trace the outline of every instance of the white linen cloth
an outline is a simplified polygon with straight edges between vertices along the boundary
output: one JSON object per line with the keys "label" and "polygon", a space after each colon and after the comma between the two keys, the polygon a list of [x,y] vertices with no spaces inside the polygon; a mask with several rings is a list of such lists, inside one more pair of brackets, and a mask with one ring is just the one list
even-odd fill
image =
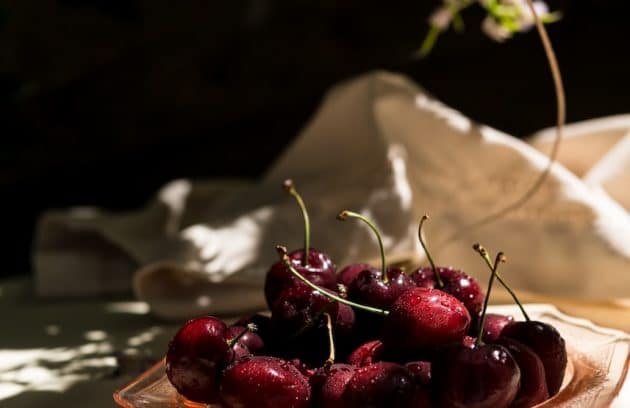
{"label": "white linen cloth", "polygon": [[553,128],[532,136],[532,145],[473,121],[436,100],[404,76],[378,71],[341,84],[330,91],[310,122],[263,178],[255,183],[177,180],[160,189],[155,200],[139,211],[113,214],[90,208],[48,212],[39,222],[33,256],[38,293],[45,296],[102,293],[132,287],[139,299],[149,302],[153,312],[165,318],[183,318],[203,313],[236,314],[265,307],[261,286],[269,266],[278,259],[273,246],[286,243],[291,250],[302,246],[303,222],[294,201],[281,188],[283,179],[292,178],[307,204],[311,218],[312,246],[327,252],[339,267],[352,262],[379,259],[376,241],[366,226],[354,219],[341,223],[334,218],[341,209],[357,210],[375,221],[382,231],[389,258],[425,258],[417,239],[418,220],[426,213],[432,216],[423,233],[438,265],[453,265],[486,282],[488,271],[470,245],[478,241],[492,252],[504,251],[509,261],[502,269],[504,277],[517,288],[557,295],[598,298],[630,296],[630,193],[628,189],[630,162],[630,115],[568,126],[560,157],[540,190],[521,207],[477,229],[463,227],[516,201],[531,186],[549,162],[545,152],[551,143]]}

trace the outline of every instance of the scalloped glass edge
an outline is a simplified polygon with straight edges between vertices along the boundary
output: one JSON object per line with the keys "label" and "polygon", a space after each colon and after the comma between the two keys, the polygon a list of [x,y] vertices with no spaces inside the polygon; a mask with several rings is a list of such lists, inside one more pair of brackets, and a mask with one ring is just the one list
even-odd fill
{"label": "scalloped glass edge", "polygon": [[[566,315],[550,304],[526,304],[525,308],[532,319],[543,321],[554,325],[565,339],[568,348],[569,360],[565,381],[560,392],[555,396],[536,407],[598,407],[602,406],[623,407],[630,406],[630,381],[624,381],[628,375],[630,363],[630,336],[622,331],[598,326],[587,320]],[[180,396],[171,385],[165,375],[164,360],[161,360],[127,385],[114,392],[113,397],[116,403],[122,408],[209,408],[210,406],[189,401]],[[518,320],[522,316],[516,305],[490,306],[490,312],[512,315]]]}

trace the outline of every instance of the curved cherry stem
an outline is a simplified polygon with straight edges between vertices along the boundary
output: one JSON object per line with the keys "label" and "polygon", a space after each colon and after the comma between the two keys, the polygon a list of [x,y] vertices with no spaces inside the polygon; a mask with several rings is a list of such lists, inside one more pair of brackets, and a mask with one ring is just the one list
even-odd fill
{"label": "curved cherry stem", "polygon": [[[496,257],[492,270],[488,285],[486,296],[484,300],[484,303],[478,329],[477,338],[475,342],[475,347],[477,347],[482,343],[483,332],[485,324],[487,313],[487,309],[491,292],[495,277],[497,276],[497,269],[500,262],[505,262],[506,259],[503,253],[499,252]],[[481,246],[475,245],[475,250]],[[478,251],[480,254],[482,252]]]}
{"label": "curved cherry stem", "polygon": [[380,251],[382,270],[382,278],[383,282],[387,283],[389,279],[388,278],[386,270],[386,264],[384,246],[382,240],[381,235],[378,229],[374,223],[362,215],[348,210],[343,210],[338,214],[337,219],[344,221],[349,218],[355,218],[360,220],[367,224],[377,237],[378,242]]}
{"label": "curved cherry stem", "polygon": [[283,184],[283,189],[289,193],[296,201],[301,210],[303,215],[304,225],[304,244],[302,264],[304,266],[308,265],[309,252],[310,244],[310,221],[308,213],[306,207],[302,198],[297,191],[291,179],[286,179]]}
{"label": "curved cherry stem", "polygon": [[250,331],[254,333],[257,329],[257,326],[253,323],[249,323],[239,334],[230,340],[228,342],[228,347],[230,348],[234,347],[240,338],[241,338]]}
{"label": "curved cherry stem", "polygon": [[[521,311],[526,321],[530,321],[531,320],[524,307],[518,298],[516,294],[511,288],[503,279],[500,274],[496,273],[496,278],[499,282],[506,290],[510,295]],[[488,267],[492,270],[493,266],[487,251],[484,247],[476,243],[473,247],[482,257],[485,261]]]}
{"label": "curved cherry stem", "polygon": [[331,317],[329,313],[324,313],[326,320],[326,326],[328,335],[329,347],[329,355],[325,363],[325,366],[330,366],[334,364],[336,356],[335,355],[335,349],[333,333],[332,321]]}
{"label": "curved cherry stem", "polygon": [[419,224],[418,233],[418,237],[427,257],[432,269],[439,288],[443,288],[444,286],[443,282],[440,275],[428,250],[424,242],[422,235],[422,228],[425,221],[429,219],[428,215],[424,214],[422,217]]}
{"label": "curved cherry stem", "polygon": [[330,293],[314,284],[299,273],[293,266],[290,259],[287,254],[287,249],[283,246],[276,246],[277,251],[288,270],[295,276],[307,285],[330,299],[344,304],[376,314],[384,316],[388,316],[389,311],[376,308],[356,303],[343,298],[334,294]]}

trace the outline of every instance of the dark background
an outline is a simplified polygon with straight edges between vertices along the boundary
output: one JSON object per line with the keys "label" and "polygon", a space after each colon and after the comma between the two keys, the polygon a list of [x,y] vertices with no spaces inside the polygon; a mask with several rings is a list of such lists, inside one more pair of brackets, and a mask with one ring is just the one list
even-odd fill
{"label": "dark background", "polygon": [[[555,107],[551,80],[539,40],[534,31],[498,45],[485,37],[478,28],[483,14],[478,8],[465,12],[466,32],[444,34],[429,58],[419,61],[410,57],[427,32],[426,20],[437,1],[395,2],[350,0],[286,1],[261,0],[241,1],[96,0],[0,1],[0,195],[2,202],[2,249],[5,256],[0,276],[28,273],[32,232],[37,215],[46,208],[90,204],[118,210],[142,205],[162,183],[177,177],[259,177],[296,134],[319,103],[324,92],[337,81],[374,69],[390,69],[408,74],[443,101],[479,121],[521,137],[554,123]],[[630,111],[630,46],[629,2],[600,0],[552,1],[548,3],[565,14],[561,22],[548,27],[564,74],[568,103],[568,121],[573,121]]]}

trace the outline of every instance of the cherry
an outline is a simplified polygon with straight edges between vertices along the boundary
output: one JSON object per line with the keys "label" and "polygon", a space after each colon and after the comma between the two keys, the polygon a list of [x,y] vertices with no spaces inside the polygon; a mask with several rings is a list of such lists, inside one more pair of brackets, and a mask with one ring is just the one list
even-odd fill
{"label": "cherry", "polygon": [[275,355],[284,358],[295,358],[299,359],[308,366],[320,367],[328,352],[324,341],[327,336],[324,320],[324,314],[329,313],[336,317],[338,313],[338,303],[331,300],[321,292],[313,289],[306,285],[285,288],[272,309],[272,324],[275,330],[275,341],[271,348]]}
{"label": "cherry", "polygon": [[506,326],[514,323],[514,318],[510,316],[498,314],[487,313],[483,331],[483,337],[482,339],[484,342],[491,343],[495,342],[500,336],[502,331]]}
{"label": "cherry", "polygon": [[337,312],[334,319],[334,329],[337,337],[344,340],[352,335],[355,324],[355,315],[354,311],[351,307],[346,304],[338,303],[338,307]]}
{"label": "cherry", "polygon": [[310,378],[315,374],[316,370],[310,367],[298,358],[294,358],[290,360],[289,359],[289,363],[299,370],[299,372],[306,377],[310,382]]}
{"label": "cherry", "polygon": [[[499,274],[496,274],[496,278],[510,294],[517,305],[520,309],[526,321],[517,322],[507,325],[501,332],[501,336],[513,339],[532,349],[540,358],[545,369],[545,373],[549,395],[552,396],[558,392],[564,379],[567,362],[567,354],[565,342],[561,335],[552,325],[542,322],[531,320],[515,293]],[[486,262],[490,267],[491,263],[487,251],[482,247],[476,244],[475,248]]]}
{"label": "cherry", "polygon": [[381,360],[385,350],[383,342],[380,340],[373,340],[362,344],[357,348],[349,355],[347,359],[348,363],[357,366],[364,366],[372,364],[377,362]]}
{"label": "cherry", "polygon": [[[345,220],[349,218],[356,218],[367,224],[376,236],[379,246],[381,258],[381,270],[370,267],[359,272],[349,285],[347,290],[348,298],[355,302],[381,309],[388,309],[395,300],[404,292],[416,286],[414,282],[399,268],[386,268],[384,249],[380,233],[377,228],[370,220],[359,214],[345,210],[338,214],[338,220]],[[373,338],[377,336],[383,321],[381,316],[359,312],[357,312],[357,329],[355,335],[358,342]]]}
{"label": "cherry", "polygon": [[502,332],[502,337],[515,340],[531,348],[540,358],[545,370],[545,374],[549,396],[555,395],[559,390],[564,379],[567,362],[567,356],[565,342],[561,335],[552,325],[542,322],[530,320],[517,322],[505,327]]}
{"label": "cherry", "polygon": [[461,271],[448,267],[436,267],[422,237],[422,226],[429,216],[425,215],[420,220],[418,231],[418,237],[430,263],[430,267],[420,267],[410,275],[418,287],[435,288],[442,290],[454,296],[465,305],[474,321],[479,317],[484,299],[484,295],[483,291],[479,285],[472,277]]}
{"label": "cherry", "polygon": [[[299,272],[303,276],[318,286],[334,290],[336,289],[336,269],[334,264],[331,259],[327,255],[310,247],[307,266],[303,264],[304,254],[303,250],[298,250],[294,251],[289,254],[292,264]],[[272,308],[275,301],[284,288],[300,284],[287,270],[282,262],[275,262],[267,273],[265,282],[264,291],[268,307]]]}
{"label": "cherry", "polygon": [[[472,317],[477,319],[480,313],[484,298],[484,294],[478,283],[471,277],[462,271],[454,269],[450,267],[436,267],[434,271],[431,267],[424,267],[418,269],[411,274],[412,279],[418,287],[435,288],[443,291],[452,295],[462,302],[468,310]],[[438,286],[435,277],[439,272],[444,286]]]}
{"label": "cherry", "polygon": [[232,349],[234,353],[234,360],[244,356],[254,354],[261,351],[264,347],[264,340],[255,332],[256,326],[250,323],[247,327],[239,326],[230,326],[227,330],[227,334],[228,344],[233,344]]}
{"label": "cherry", "polygon": [[469,348],[462,345],[451,345],[442,350],[437,359],[432,362],[432,379],[435,392],[440,406],[477,408],[482,407],[488,407],[497,408],[510,406],[518,391],[521,376],[519,367],[508,351],[504,347],[494,344],[484,344],[473,348]]}
{"label": "cherry", "polygon": [[313,396],[314,406],[325,408],[342,408],[346,407],[343,397],[347,385],[357,369],[353,366],[348,364],[334,364],[330,366],[326,365],[318,370],[311,379],[311,383]]}
{"label": "cherry", "polygon": [[348,289],[348,296],[351,300],[379,308],[388,309],[398,297],[404,292],[416,286],[412,279],[405,274],[400,268],[388,268],[385,277],[381,271],[371,269],[365,270],[359,273]]}
{"label": "cherry", "polygon": [[429,386],[431,383],[431,363],[427,361],[412,361],[406,363],[405,367],[413,373],[418,383],[424,386]]}
{"label": "cherry", "polygon": [[286,287],[281,293],[272,308],[272,325],[284,335],[294,335],[315,326],[324,312],[328,312],[334,315],[338,313],[338,304],[332,301],[321,293],[305,285]]}
{"label": "cherry", "polygon": [[311,390],[307,379],[293,364],[278,358],[266,356],[248,356],[236,361],[225,370],[221,383],[220,390],[221,401],[227,407],[249,407],[272,408],[282,407],[293,408],[305,408],[310,406]]}
{"label": "cherry", "polygon": [[336,349],[334,340],[333,331],[332,320],[329,314],[325,314],[326,320],[326,326],[328,334],[329,351],[329,355],[323,367],[319,368],[310,379],[315,406],[322,407],[344,407],[343,395],[347,384],[353,375],[356,367],[345,364],[335,364]]}
{"label": "cherry", "polygon": [[458,299],[440,290],[423,288],[414,288],[405,292],[394,302],[386,319],[383,331],[383,341],[388,349],[397,350],[415,350],[425,348],[432,348],[453,342],[460,343],[466,334],[471,320],[470,316],[466,308]]}
{"label": "cherry", "polygon": [[233,359],[233,352],[227,340],[228,334],[227,326],[219,319],[212,317],[201,317],[189,321],[177,332],[169,344],[166,360],[166,374],[171,383],[181,395],[193,401],[205,403],[213,403],[217,401],[219,396],[218,372],[225,364]]}
{"label": "cherry", "polygon": [[519,389],[511,407],[516,408],[527,408],[538,404],[548,399],[549,395],[546,382],[545,370],[541,360],[535,352],[530,348],[512,339],[503,337],[496,342],[507,349],[515,360],[521,372],[521,377]]}
{"label": "cherry", "polygon": [[252,315],[242,317],[234,323],[234,326],[248,327],[251,323],[256,327],[255,333],[262,339],[265,344],[265,349],[268,342],[272,342],[274,336],[272,324],[270,316],[265,315],[257,313]]}
{"label": "cherry", "polygon": [[474,348],[476,344],[476,338],[472,337],[467,335],[467,336],[464,337],[461,344],[465,347],[470,348]]}
{"label": "cherry", "polygon": [[486,316],[488,301],[499,262],[505,261],[503,254],[499,253],[493,267],[483,308],[476,342],[472,348],[457,344],[445,347],[432,362],[432,376],[438,401],[441,406],[466,407],[479,408],[484,407],[501,408],[510,406],[518,392],[521,375],[519,367],[507,349],[497,344],[482,344],[481,339]]}
{"label": "cherry", "polygon": [[352,407],[405,407],[412,406],[413,400],[417,398],[416,392],[417,386],[415,382],[413,374],[407,369],[401,365],[389,362],[378,362],[357,369],[352,377],[345,387],[345,391],[343,396],[347,406]]}
{"label": "cherry", "polygon": [[351,286],[352,283],[359,273],[365,270],[378,270],[367,263],[357,263],[356,264],[352,264],[345,267],[338,273],[337,278],[337,282],[343,285],[347,288]]}
{"label": "cherry", "polygon": [[277,244],[276,250],[282,261],[292,275],[298,279],[307,286],[322,294],[330,299],[342,304],[346,304],[346,305],[383,316],[388,316],[389,312],[385,310],[353,302],[338,295],[333,292],[320,287],[310,281],[299,273],[293,266],[289,257],[288,258],[286,247]]}
{"label": "cherry", "polygon": [[[283,187],[296,201],[302,212],[304,221],[304,244],[303,249],[294,251],[289,255],[292,264],[299,272],[302,275],[319,286],[333,290],[336,289],[336,267],[328,255],[310,247],[310,223],[307,211],[301,196],[297,192],[291,180],[285,180]],[[265,299],[270,310],[280,293],[284,288],[298,284],[298,280],[289,272],[283,262],[275,262],[267,273],[264,288]]]}
{"label": "cherry", "polygon": [[388,308],[398,297],[402,293],[407,290],[416,286],[414,282],[399,268],[387,268],[386,265],[384,248],[381,235],[377,228],[372,222],[362,215],[349,211],[345,210],[340,212],[337,218],[340,220],[345,220],[349,218],[355,218],[364,222],[374,233],[378,241],[381,258],[381,271],[369,266],[365,269],[357,273],[355,278],[349,282],[348,289],[348,297],[353,300],[378,308]]}

